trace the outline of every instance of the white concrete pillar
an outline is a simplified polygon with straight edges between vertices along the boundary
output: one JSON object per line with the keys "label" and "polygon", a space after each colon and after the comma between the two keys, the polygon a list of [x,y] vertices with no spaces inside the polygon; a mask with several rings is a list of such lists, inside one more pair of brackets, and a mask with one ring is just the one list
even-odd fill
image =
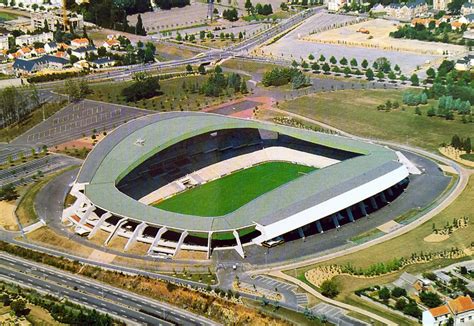
{"label": "white concrete pillar", "polygon": [[111,217],[113,215],[109,212],[105,212],[100,218],[88,236],[88,239],[91,239],[98,231],[107,218]]}
{"label": "white concrete pillar", "polygon": [[317,230],[319,233],[324,233],[324,231],[321,224],[319,220],[318,220],[315,222]]}
{"label": "white concrete pillar", "polygon": [[360,203],[359,201],[359,207],[363,215],[367,216],[368,215],[366,210],[366,206],[364,202],[365,201],[361,201]]}
{"label": "white concrete pillar", "polygon": [[235,230],[234,229],[233,234],[236,240],[237,244],[234,248],[237,252],[242,258],[245,258],[245,255],[243,249],[238,232]]}
{"label": "white concrete pillar", "polygon": [[141,236],[141,234],[147,225],[145,222],[143,222],[136,226],[136,227],[126,244],[124,248],[124,251],[127,251],[136,241],[139,236]]}
{"label": "white concrete pillar", "polygon": [[80,226],[84,225],[91,214],[95,209],[95,206],[91,205],[92,206],[89,206],[83,215],[78,224]]}
{"label": "white concrete pillar", "polygon": [[333,214],[331,218],[332,218],[333,223],[337,229],[338,228],[340,227],[340,226],[337,218],[335,214]]}
{"label": "white concrete pillar", "polygon": [[212,251],[212,236],[213,232],[212,231],[208,233],[208,237],[207,252],[207,259],[210,259]]}
{"label": "white concrete pillar", "polygon": [[114,229],[110,234],[104,243],[104,244],[106,247],[115,236],[117,234],[120,227],[120,226],[128,220],[127,218],[122,218],[116,225]]}
{"label": "white concrete pillar", "polygon": [[186,230],[183,232],[182,232],[178,241],[177,245],[175,249],[175,252],[173,254],[173,258],[178,253],[184,241],[188,234],[188,231]]}
{"label": "white concrete pillar", "polygon": [[346,208],[346,212],[348,216],[350,222],[354,222],[355,221],[354,218],[351,207],[347,207],[349,208]]}
{"label": "white concrete pillar", "polygon": [[301,227],[297,229],[298,233],[300,238],[305,239],[305,235],[302,228]]}
{"label": "white concrete pillar", "polygon": [[385,203],[387,203],[388,202],[385,195],[383,191],[380,193],[381,200]]}
{"label": "white concrete pillar", "polygon": [[387,189],[387,192],[389,196],[393,196],[394,194],[392,188],[391,187]]}
{"label": "white concrete pillar", "polygon": [[371,196],[373,197],[370,197],[370,201],[374,210],[377,210],[378,208],[378,206],[376,202],[375,197]]}
{"label": "white concrete pillar", "polygon": [[155,247],[158,243],[160,241],[161,237],[167,230],[167,228],[165,227],[163,227],[159,229],[152,243],[147,252],[147,254],[151,254],[152,250],[153,252],[153,247]]}

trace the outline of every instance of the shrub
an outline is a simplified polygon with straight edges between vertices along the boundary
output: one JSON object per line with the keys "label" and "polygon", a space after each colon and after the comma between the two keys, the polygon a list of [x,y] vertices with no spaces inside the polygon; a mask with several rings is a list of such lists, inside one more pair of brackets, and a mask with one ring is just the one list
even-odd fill
{"label": "shrub", "polygon": [[334,279],[324,281],[321,285],[320,288],[322,294],[327,297],[332,298],[336,297],[339,293],[340,292],[339,285]]}
{"label": "shrub", "polygon": [[391,293],[393,297],[398,298],[402,296],[406,296],[407,294],[406,290],[404,289],[399,287],[395,287],[392,291]]}

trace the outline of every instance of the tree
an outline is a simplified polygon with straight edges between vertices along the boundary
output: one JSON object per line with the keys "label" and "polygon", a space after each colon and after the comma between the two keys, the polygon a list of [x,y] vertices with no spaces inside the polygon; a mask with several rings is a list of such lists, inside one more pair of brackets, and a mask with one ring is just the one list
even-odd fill
{"label": "tree", "polygon": [[408,315],[416,318],[420,318],[422,314],[422,313],[416,302],[412,301],[411,301],[404,307],[403,312],[404,313]]}
{"label": "tree", "polygon": [[339,61],[342,66],[343,64],[343,66],[347,65],[348,62],[346,58],[344,56],[341,60],[340,58],[340,61]]}
{"label": "tree", "polygon": [[330,70],[330,67],[328,63],[325,62],[322,67],[322,69],[326,75]]}
{"label": "tree", "polygon": [[362,68],[367,69],[368,65],[369,65],[367,60],[365,59],[364,59],[361,64]]}
{"label": "tree", "polygon": [[244,6],[247,11],[247,15],[250,15],[253,7],[253,5],[250,0],[246,0],[245,3],[245,5]]}
{"label": "tree", "polygon": [[319,58],[320,63],[321,62],[325,62],[326,60],[325,56],[321,54]]}
{"label": "tree", "polygon": [[405,298],[400,298],[396,301],[395,308],[398,310],[403,311],[403,310],[406,306],[407,302]]}
{"label": "tree", "polygon": [[422,291],[419,296],[422,303],[426,305],[426,306],[430,308],[434,308],[441,305],[443,302],[439,296],[439,295],[433,292]]}
{"label": "tree", "polygon": [[206,70],[204,65],[200,65],[198,68],[198,72],[202,75],[206,74]]}
{"label": "tree", "polygon": [[379,80],[379,81],[384,79],[385,76],[382,70],[379,70],[376,75],[376,76]]}
{"label": "tree", "polygon": [[135,34],[139,35],[143,35],[143,36],[147,35],[145,28],[144,30],[142,19],[140,14],[139,13],[137,20],[137,22],[135,28]]}
{"label": "tree", "polygon": [[395,296],[393,297],[398,298],[402,296],[406,296],[407,294],[406,290],[402,288],[398,287],[395,287],[391,292],[392,296]]}
{"label": "tree", "polygon": [[14,185],[12,184],[6,184],[0,188],[0,200],[10,201],[18,198],[18,194]]}
{"label": "tree", "polygon": [[382,301],[387,301],[389,300],[391,295],[390,291],[387,287],[383,287],[378,291],[378,295],[379,299],[384,300]]}
{"label": "tree", "polygon": [[470,154],[472,149],[471,144],[471,142],[470,137],[467,137],[464,141],[463,147],[464,151],[466,151],[467,154]]}
{"label": "tree", "polygon": [[248,92],[247,85],[245,81],[246,80],[242,80],[240,87],[240,92],[243,94],[247,94]]}
{"label": "tree", "polygon": [[429,78],[434,79],[436,77],[436,73],[434,69],[431,66],[426,72],[426,73]]}
{"label": "tree", "polygon": [[11,302],[10,307],[15,314],[15,315],[20,316],[24,314],[26,307],[26,302],[25,300],[20,298],[21,299],[17,299]]}
{"label": "tree", "polygon": [[313,54],[309,54],[308,59],[309,60],[311,61],[315,59],[314,55]]}
{"label": "tree", "polygon": [[320,70],[320,66],[317,62],[313,62],[311,66],[311,69],[314,71],[318,71]]}
{"label": "tree", "polygon": [[417,74],[413,74],[410,78],[411,84],[414,86],[419,86],[419,80]]}
{"label": "tree", "polygon": [[394,72],[392,71],[391,70],[388,74],[388,78],[392,81],[394,81],[396,78],[396,76]]}
{"label": "tree", "polygon": [[356,59],[354,57],[352,60],[351,58],[350,64],[351,66],[356,67],[358,66],[358,63]]}
{"label": "tree", "polygon": [[331,64],[335,65],[337,62],[336,58],[333,56],[331,56],[330,61]]}
{"label": "tree", "polygon": [[374,73],[372,69],[370,67],[368,70],[367,68],[366,74],[365,74],[368,80],[373,80],[374,78]]}
{"label": "tree", "polygon": [[339,293],[339,286],[337,282],[335,280],[331,279],[330,280],[326,280],[321,284],[320,289],[321,293],[325,296],[329,298],[333,298],[337,296]]}
{"label": "tree", "polygon": [[351,72],[351,69],[350,68],[346,66],[347,67],[344,67],[343,71],[346,77],[350,77],[349,76]]}
{"label": "tree", "polygon": [[186,67],[186,71],[189,73],[193,72],[193,69],[191,65],[189,63]]}
{"label": "tree", "polygon": [[69,79],[65,81],[65,86],[66,92],[71,102],[74,102],[80,99],[81,97],[79,88],[76,82],[70,79]]}

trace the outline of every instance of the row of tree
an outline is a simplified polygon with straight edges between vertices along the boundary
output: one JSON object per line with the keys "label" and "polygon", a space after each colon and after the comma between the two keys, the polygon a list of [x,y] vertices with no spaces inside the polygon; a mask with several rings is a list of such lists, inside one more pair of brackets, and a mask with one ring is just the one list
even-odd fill
{"label": "row of tree", "polygon": [[0,127],[4,128],[15,123],[21,123],[32,111],[40,106],[40,98],[37,89],[33,85],[28,87],[23,87],[19,88],[15,87],[8,87],[0,90]]}
{"label": "row of tree", "polygon": [[231,89],[235,93],[239,92],[243,94],[248,93],[246,83],[240,75],[235,73],[231,73],[227,75],[224,75],[220,66],[217,66],[207,80],[201,87],[200,92],[208,96],[217,97],[222,95],[226,90]]}
{"label": "row of tree", "polygon": [[263,85],[267,87],[272,86],[280,86],[285,85],[291,82],[294,89],[298,89],[310,85],[311,83],[310,79],[304,73],[299,70],[295,68],[280,68],[276,67],[265,73],[262,79]]}
{"label": "row of tree", "polygon": [[456,134],[452,136],[451,145],[451,146],[455,148],[455,149],[462,150],[466,151],[467,154],[470,154],[472,150],[472,146],[470,137],[465,137],[467,138],[463,139]]}

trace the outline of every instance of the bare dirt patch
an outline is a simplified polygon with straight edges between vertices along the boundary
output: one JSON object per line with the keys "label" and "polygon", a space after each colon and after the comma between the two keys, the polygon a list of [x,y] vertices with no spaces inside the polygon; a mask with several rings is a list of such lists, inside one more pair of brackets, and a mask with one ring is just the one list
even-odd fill
{"label": "bare dirt patch", "polygon": [[428,242],[433,243],[441,242],[448,239],[449,237],[449,235],[445,234],[430,234],[424,238],[424,241]]}
{"label": "bare dirt patch", "polygon": [[5,230],[12,231],[16,231],[20,228],[18,228],[17,220],[14,214],[16,207],[15,202],[13,201],[0,201],[0,210],[1,214],[0,221],[0,228],[4,228]]}
{"label": "bare dirt patch", "polygon": [[446,156],[451,159],[470,167],[474,167],[474,162],[462,158],[461,155],[466,154],[466,152],[464,151],[458,150],[450,146],[446,146],[448,147],[443,147],[439,148],[439,152],[445,156]]}
{"label": "bare dirt patch", "polygon": [[[305,37],[304,40],[328,44],[342,45],[347,46],[364,47],[372,49],[378,49],[390,51],[410,52],[433,55],[441,55],[444,51],[448,49],[450,53],[460,54],[466,52],[463,46],[444,44],[433,42],[427,42],[415,40],[397,39],[390,37],[389,33],[397,30],[400,25],[391,21],[380,19],[375,19],[331,30]],[[361,33],[357,31],[361,29],[369,30],[369,34]]]}

